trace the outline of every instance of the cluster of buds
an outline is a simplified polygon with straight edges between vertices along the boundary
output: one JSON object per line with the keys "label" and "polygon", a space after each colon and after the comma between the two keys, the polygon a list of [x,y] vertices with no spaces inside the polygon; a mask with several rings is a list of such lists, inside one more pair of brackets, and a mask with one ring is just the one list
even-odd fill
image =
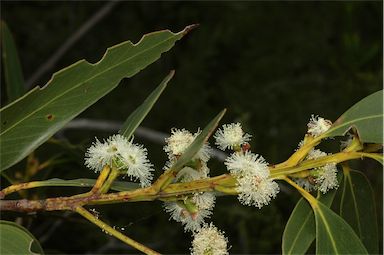
{"label": "cluster of buds", "polygon": [[[335,163],[328,163],[323,166],[315,168],[310,170],[305,178],[295,178],[295,182],[306,190],[308,191],[317,190],[325,194],[332,189],[337,189],[339,185],[337,178],[337,168]],[[312,149],[308,154],[305,159],[310,160],[319,159],[328,155],[328,154],[318,149]]]}
{"label": "cluster of buds", "polygon": [[194,255],[204,255],[208,254],[223,255],[228,255],[228,250],[227,245],[228,241],[223,232],[219,231],[212,223],[209,225],[204,225],[199,232],[195,234],[194,239],[192,243],[191,254]]}
{"label": "cluster of buds", "polygon": [[127,176],[132,180],[139,180],[142,187],[150,186],[152,178],[153,178],[152,171],[154,171],[153,166],[147,158],[147,149],[138,144],[134,144],[132,140],[130,141],[125,137],[121,135],[114,135],[105,140],[101,143],[96,137],[96,141],[88,149],[85,156],[85,165],[96,172],[99,172],[107,165],[112,168],[116,168],[123,174]]}
{"label": "cluster of buds", "polygon": [[[335,163],[328,163],[323,166],[319,167],[309,170],[306,177],[302,178],[296,178],[295,182],[302,187],[307,191],[318,190],[323,193],[327,193],[330,189],[337,189],[339,185],[337,178],[337,168]],[[323,134],[329,130],[332,124],[332,122],[321,117],[312,115],[308,124],[307,125],[308,129],[307,133],[313,137],[317,137]],[[308,153],[305,160],[315,160],[330,155],[318,149],[312,148]],[[304,141],[299,142],[299,150],[303,145]],[[343,146],[347,146],[350,142],[349,140],[348,143]]]}
{"label": "cluster of buds", "polygon": [[[190,196],[186,197],[179,201],[173,202],[166,202],[164,205],[165,211],[170,213],[172,219],[183,224],[186,231],[190,231],[194,232],[198,231],[205,222],[206,218],[210,217],[215,204],[215,195],[211,192],[206,192],[202,193],[196,193]],[[190,164],[179,171],[176,176],[174,182],[188,182],[208,178],[209,176],[209,170],[207,163],[211,156],[211,147],[205,143],[192,159]],[[168,156],[168,162],[166,163],[165,170],[169,169],[174,163],[185,151],[200,133],[200,131],[198,131],[194,134],[184,129],[172,129],[170,137],[166,138],[166,145],[163,147]]]}
{"label": "cluster of buds", "polygon": [[277,183],[271,179],[268,164],[263,157],[252,153],[248,142],[252,136],[243,131],[240,123],[235,124],[223,125],[222,129],[218,130],[215,135],[216,143],[220,149],[224,150],[227,149],[233,150],[233,153],[225,160],[225,164],[231,175],[235,177],[237,181],[237,185],[238,199],[242,204],[250,206],[252,205],[260,208],[270,203],[271,199],[276,197],[276,196],[279,191],[279,187]]}
{"label": "cluster of buds", "polygon": [[[204,221],[211,216],[215,203],[216,198],[214,192],[198,192],[184,198],[184,199],[174,202],[165,202],[164,207],[166,212],[170,213],[172,219],[183,224],[185,231],[191,231],[194,237],[191,250],[191,253],[196,255],[211,254],[223,255],[228,254],[227,249],[227,240],[224,236],[212,223],[209,225]],[[178,172],[174,180],[176,182],[188,182],[202,179],[209,178],[209,170],[207,163],[211,156],[212,150],[208,143],[205,143],[192,159],[190,163]],[[200,132],[199,130],[194,134],[184,129],[171,129],[171,137],[165,139],[166,143],[164,150],[168,156],[168,162],[166,163],[165,170],[171,168],[174,163],[185,151],[189,147]]]}
{"label": "cluster of buds", "polygon": [[307,132],[314,137],[317,137],[323,134],[327,131],[329,130],[332,125],[332,122],[329,120],[323,118],[316,115],[311,115],[311,117],[309,123],[307,124],[308,130]]}

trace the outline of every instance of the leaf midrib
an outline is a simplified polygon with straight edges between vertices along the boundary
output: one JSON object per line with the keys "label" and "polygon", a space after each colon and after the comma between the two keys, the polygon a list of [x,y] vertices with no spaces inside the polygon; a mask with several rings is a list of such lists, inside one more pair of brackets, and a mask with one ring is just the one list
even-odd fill
{"label": "leaf midrib", "polygon": [[[0,136],[5,134],[6,133],[14,127],[18,125],[26,119],[33,115],[42,109],[46,106],[53,102],[57,99],[64,96],[66,94],[79,87],[83,84],[107,72],[116,67],[121,65],[135,57],[158,46],[159,45],[164,43],[168,41],[174,37],[171,37],[167,39],[156,44],[151,47],[145,49],[145,50],[138,53],[123,61],[104,70],[104,71],[97,74],[84,81],[83,81],[72,87],[63,93],[58,96],[55,97],[51,100],[41,106],[34,111],[27,115],[19,121],[14,124],[7,129],[0,133]],[[107,55],[103,55],[105,56],[96,64],[92,64],[86,61],[86,63],[91,65],[96,66],[102,62]],[[135,47],[139,44],[133,44],[129,41],[132,45],[134,47]],[[139,43],[143,41],[141,40],[140,39]],[[176,35],[178,34],[174,34],[172,35]]]}
{"label": "leaf midrib", "polygon": [[316,208],[317,211],[319,215],[323,222],[326,229],[329,234],[330,235],[328,235],[331,242],[333,249],[334,247],[335,254],[338,254],[338,252],[336,244],[333,238],[332,231],[331,233],[330,228],[327,221],[326,220],[326,219],[323,214],[321,210],[321,208]]}
{"label": "leaf midrib", "polygon": [[[302,232],[302,231],[304,228],[304,226],[310,218],[311,214],[311,212],[307,214],[303,223],[297,232],[298,233]],[[297,241],[298,241],[299,234],[297,234],[292,243],[291,248],[291,250],[290,248],[287,254],[292,254],[292,250],[293,250],[295,246]]]}
{"label": "leaf midrib", "polygon": [[354,209],[356,216],[357,224],[360,238],[362,237],[362,233],[360,219],[360,214],[357,206],[357,202],[356,198],[355,193],[352,187],[352,182],[351,175],[347,175],[349,186],[351,193],[353,201]]}

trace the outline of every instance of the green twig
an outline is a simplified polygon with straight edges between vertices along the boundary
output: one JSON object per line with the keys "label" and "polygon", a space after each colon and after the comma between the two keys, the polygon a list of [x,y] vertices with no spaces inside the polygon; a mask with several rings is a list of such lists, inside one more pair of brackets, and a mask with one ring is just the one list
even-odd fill
{"label": "green twig", "polygon": [[317,199],[314,197],[308,192],[291,180],[290,178],[286,177],[282,179],[290,184],[293,187],[300,192],[301,195],[309,202],[313,209],[317,207]]}
{"label": "green twig", "polygon": [[271,177],[274,178],[279,176],[293,174],[305,170],[323,166],[329,163],[338,163],[354,159],[360,159],[366,157],[374,159],[378,161],[382,161],[383,157],[381,154],[376,153],[354,152],[342,152],[311,160],[307,160],[302,162],[296,166],[292,167],[279,167],[271,168]]}
{"label": "green twig", "polygon": [[114,167],[113,166],[110,172],[108,177],[102,185],[100,189],[100,193],[107,193],[110,188],[112,184],[119,175],[119,170]]}
{"label": "green twig", "polygon": [[157,252],[132,239],[126,236],[120,232],[110,226],[106,223],[100,220],[91,213],[82,207],[77,207],[76,206],[75,211],[91,222],[99,227],[104,231],[109,234],[117,238],[125,243],[142,252],[146,254],[153,255],[157,255],[161,254]]}

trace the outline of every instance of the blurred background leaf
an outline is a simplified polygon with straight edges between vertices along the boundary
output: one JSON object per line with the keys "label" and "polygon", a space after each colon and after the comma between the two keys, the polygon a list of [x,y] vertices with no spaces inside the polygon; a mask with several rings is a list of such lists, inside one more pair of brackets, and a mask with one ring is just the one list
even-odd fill
{"label": "blurred background leaf", "polygon": [[14,41],[11,33],[8,27],[5,22],[1,21],[1,43],[2,59],[2,63],[4,75],[7,91],[7,96],[8,102],[11,102],[23,95],[25,91],[24,80],[18,55],[17,48]]}

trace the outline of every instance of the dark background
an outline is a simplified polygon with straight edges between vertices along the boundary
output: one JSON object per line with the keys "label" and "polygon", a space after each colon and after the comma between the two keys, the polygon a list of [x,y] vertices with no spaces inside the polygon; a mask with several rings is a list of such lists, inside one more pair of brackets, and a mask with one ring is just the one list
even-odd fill
{"label": "dark background", "polygon": [[[199,27],[189,34],[159,60],[131,79],[124,79],[116,89],[79,116],[83,118],[123,121],[160,82],[171,69],[177,70],[174,79],[142,125],[158,131],[169,132],[172,127],[185,128],[194,131],[205,124],[224,107],[229,108],[223,123],[239,121],[252,136],[252,151],[263,155],[270,163],[278,163],[289,157],[306,131],[306,125],[312,113],[334,120],[360,99],[382,88],[382,2],[355,2],[118,2],[110,12],[71,47],[58,62],[32,85],[44,85],[53,73],[83,58],[94,63],[101,58],[106,48],[128,39],[137,42],[143,34],[162,29],[169,29],[176,32],[191,24],[200,23]],[[2,3],[1,16],[13,33],[19,52],[25,79],[29,79],[75,31],[108,2],[79,2],[16,1]],[[226,232],[232,246],[230,253],[281,253],[281,237],[287,220],[299,196],[294,191],[282,184],[282,192],[269,206],[259,209],[240,205],[234,197],[219,197],[212,219],[218,227]],[[2,218],[13,219],[17,217],[40,240],[44,249],[50,253],[124,253],[135,252],[76,215],[66,213],[55,212],[30,215],[3,213]],[[168,221],[169,216],[162,209],[161,202],[123,204],[95,207],[102,219],[123,230],[125,234],[163,253],[188,253],[191,239],[178,222]],[[83,166],[83,153],[94,137],[107,137],[114,131],[80,130],[67,130],[59,135],[78,147],[65,155],[70,161],[43,171],[32,178],[38,180],[49,178],[96,178],[95,174]],[[362,169],[371,180],[376,195],[380,234],[382,223],[382,173],[378,164],[365,160],[354,165]],[[166,159],[160,144],[147,140],[136,139],[148,147],[150,157],[159,173]],[[49,188],[29,191],[29,197],[71,194],[82,191],[75,188]],[[48,143],[35,152],[38,159],[43,161],[62,149]],[[211,160],[212,175],[223,173],[224,168],[219,161]],[[338,140],[327,142],[326,148],[328,152],[339,150]],[[23,172],[25,161],[13,167]],[[2,106],[7,99],[2,92]]]}

